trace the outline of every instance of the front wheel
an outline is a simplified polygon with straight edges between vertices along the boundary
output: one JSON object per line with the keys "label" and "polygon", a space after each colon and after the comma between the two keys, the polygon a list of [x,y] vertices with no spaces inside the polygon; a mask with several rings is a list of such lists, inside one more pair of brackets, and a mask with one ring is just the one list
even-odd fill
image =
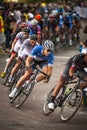
{"label": "front wheel", "polygon": [[46,115],[48,115],[53,112],[53,111],[48,108],[48,103],[50,102],[50,98],[54,89],[54,87],[49,93],[47,96],[47,98],[45,100],[43,107],[43,113]]}
{"label": "front wheel", "polygon": [[24,85],[23,89],[19,95],[16,100],[16,108],[18,108],[22,106],[24,102],[25,102],[32,91],[34,87],[35,84],[34,81],[29,82],[27,85],[25,83],[25,87]]}
{"label": "front wheel", "polygon": [[[48,107],[48,105],[51,99],[52,92],[53,92],[55,87],[53,87],[47,96],[44,103],[43,107],[43,111],[44,115],[48,116],[50,114],[55,110],[50,110]],[[63,90],[63,88],[61,88],[56,98],[57,100],[58,98],[59,97],[60,97]],[[55,106],[55,109],[57,107],[56,104],[57,106],[56,102],[54,102]],[[56,100],[55,99],[55,101],[56,101]]]}
{"label": "front wheel", "polygon": [[78,110],[81,104],[82,100],[82,91],[79,89],[77,89],[77,90],[71,93],[65,100],[62,105],[61,112],[60,110],[60,115],[59,116],[61,121],[65,122],[71,119],[75,114]]}

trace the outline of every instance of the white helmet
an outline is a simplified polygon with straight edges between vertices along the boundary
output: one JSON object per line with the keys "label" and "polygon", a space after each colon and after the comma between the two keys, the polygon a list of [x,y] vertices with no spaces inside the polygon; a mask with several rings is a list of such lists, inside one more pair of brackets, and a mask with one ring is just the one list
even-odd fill
{"label": "white helmet", "polygon": [[33,19],[34,17],[35,16],[31,13],[28,13],[29,19]]}
{"label": "white helmet", "polygon": [[34,20],[31,20],[31,25],[38,25],[38,21],[36,19],[32,19]]}
{"label": "white helmet", "polygon": [[52,10],[52,15],[54,16],[58,15],[58,11],[56,10]]}
{"label": "white helmet", "polygon": [[87,48],[83,48],[85,49],[82,49],[81,53],[86,54],[87,54]]}
{"label": "white helmet", "polygon": [[46,49],[51,50],[49,51],[54,51],[54,43],[50,40],[46,40],[44,43],[43,48]]}

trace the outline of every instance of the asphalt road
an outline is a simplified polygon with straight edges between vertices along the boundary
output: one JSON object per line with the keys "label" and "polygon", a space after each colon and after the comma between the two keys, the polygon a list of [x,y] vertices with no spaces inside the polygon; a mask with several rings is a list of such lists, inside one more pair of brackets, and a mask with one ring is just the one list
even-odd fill
{"label": "asphalt road", "polygon": [[[4,79],[0,78],[0,130],[40,130],[38,129],[43,130],[77,130],[82,129],[86,130],[87,128],[87,110],[83,108],[80,109],[76,114],[69,122],[65,123],[60,122],[59,117],[59,113],[60,109],[58,109],[53,113],[49,116],[47,116],[43,115],[43,104],[46,97],[48,93],[51,89],[56,83],[58,79],[60,73],[67,59],[71,56],[77,53],[78,53],[78,46],[70,49],[66,51],[62,50],[59,50],[55,55],[55,60],[53,73],[51,78],[50,82],[46,84],[42,82],[38,83],[34,88],[30,96],[20,109],[16,109],[15,104],[11,104],[10,105],[8,96],[9,92],[8,88],[3,85],[3,80]],[[0,74],[3,70],[5,65],[5,60],[8,56],[8,54],[0,54]],[[81,40],[85,40],[87,34],[84,35],[81,31]],[[86,22],[82,21],[83,25],[84,26]]]}

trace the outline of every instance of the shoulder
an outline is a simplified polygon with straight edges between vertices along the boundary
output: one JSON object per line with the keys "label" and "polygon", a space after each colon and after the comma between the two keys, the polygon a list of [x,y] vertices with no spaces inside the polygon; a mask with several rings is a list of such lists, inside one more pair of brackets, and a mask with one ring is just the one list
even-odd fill
{"label": "shoulder", "polygon": [[41,52],[43,48],[41,45],[38,45],[34,47],[33,50],[33,51],[37,52]]}
{"label": "shoulder", "polygon": [[84,58],[84,54],[80,53],[82,54],[78,54],[73,57],[73,61],[78,62],[80,61],[80,59]]}
{"label": "shoulder", "polygon": [[17,35],[23,35],[24,33],[25,32],[21,32],[17,33]]}
{"label": "shoulder", "polygon": [[54,54],[52,53],[50,53],[48,57],[50,58],[48,59],[54,60]]}

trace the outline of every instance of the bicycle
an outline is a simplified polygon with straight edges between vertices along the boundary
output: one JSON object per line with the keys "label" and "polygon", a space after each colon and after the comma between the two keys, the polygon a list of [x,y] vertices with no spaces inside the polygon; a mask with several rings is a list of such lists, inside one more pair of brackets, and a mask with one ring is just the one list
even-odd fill
{"label": "bicycle", "polygon": [[[10,99],[10,103],[14,103],[12,102],[16,101],[16,108],[17,108],[21,107],[26,100],[29,96],[33,89],[35,85],[35,79],[38,73],[42,73],[43,74],[47,77],[49,76],[41,70],[38,66],[34,66],[35,70],[34,71],[29,79],[29,81],[27,84],[26,82],[21,86],[23,87],[20,87],[18,92],[14,97],[13,99]],[[12,87],[12,91],[14,89],[15,85]],[[31,66],[32,68],[33,63]]]}
{"label": "bicycle", "polygon": [[6,85],[7,87],[7,84],[11,71],[15,64],[17,59],[14,59],[11,64],[8,68],[6,72],[6,75],[4,79],[4,84],[3,82],[4,86]]}
{"label": "bicycle", "polygon": [[[87,82],[87,80],[85,80],[85,73],[81,72],[77,72],[76,74],[75,72],[76,79],[72,80],[67,80],[69,81],[65,83],[64,87],[62,87],[56,98],[54,103],[55,105],[55,109],[59,107],[61,108],[59,115],[60,120],[63,122],[69,121],[76,113],[80,107],[82,102],[82,91],[83,90],[79,89],[79,84],[83,81]],[[50,110],[48,107],[48,103],[50,102],[50,98],[54,89],[53,87],[52,89],[47,96],[47,97],[44,103],[43,108],[43,113],[48,116],[50,114],[53,112],[54,112],[54,110]],[[71,86],[71,91],[70,89],[69,93],[66,94],[67,87],[69,87],[70,88]],[[72,86],[73,84],[74,86],[74,87]],[[87,73],[86,74],[87,76]]]}
{"label": "bicycle", "polygon": [[16,74],[13,75],[15,76],[13,76],[11,81],[10,84],[8,80],[7,83],[9,88],[9,90],[10,92],[15,84],[16,86],[16,84],[20,77],[24,74],[25,70],[25,62],[22,62]]}

